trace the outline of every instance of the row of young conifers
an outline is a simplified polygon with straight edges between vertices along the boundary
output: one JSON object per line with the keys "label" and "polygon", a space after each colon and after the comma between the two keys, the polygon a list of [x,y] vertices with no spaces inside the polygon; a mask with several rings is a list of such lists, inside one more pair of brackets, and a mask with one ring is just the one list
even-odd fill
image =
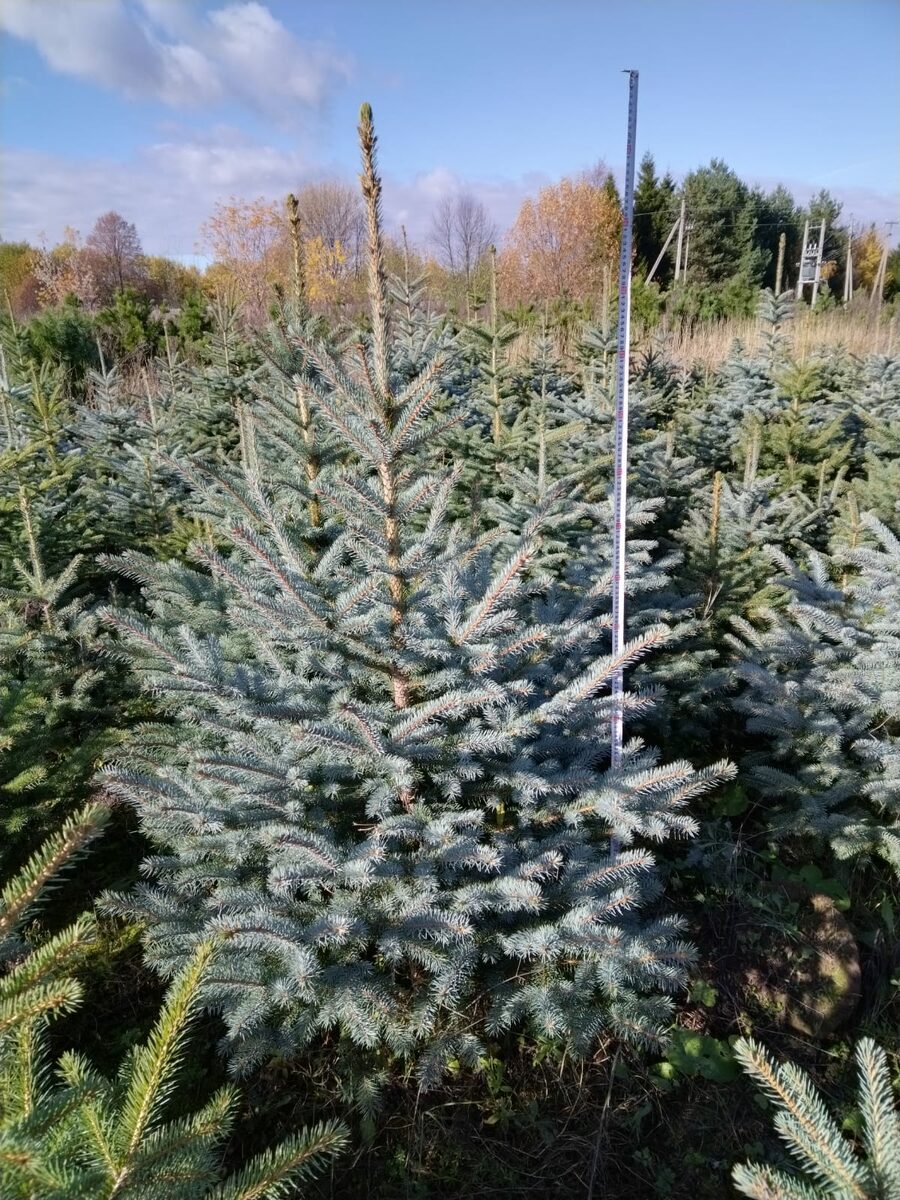
{"label": "row of young conifers", "polygon": [[[609,653],[613,345],[590,329],[572,360],[558,361],[549,335],[513,367],[508,352],[518,333],[491,302],[484,321],[459,328],[421,311],[419,282],[384,272],[374,130],[365,105],[360,120],[371,308],[364,328],[330,329],[304,309],[302,279],[259,340],[224,322],[194,361],[160,360],[138,385],[109,368],[80,396],[21,354],[17,329],[4,329],[0,701],[5,720],[0,767],[6,889],[0,921],[0,1189],[4,1196],[274,1196],[345,1146],[347,1129],[334,1121],[303,1131],[221,1180],[221,1148],[236,1114],[237,1092],[228,1084],[192,1116],[169,1111],[191,1021],[203,1008],[218,1013],[229,1070],[247,1079],[272,1062],[325,1052],[347,1085],[347,1112],[377,1126],[382,1093],[410,1075],[420,1090],[446,1086],[446,1071],[475,1073],[516,1036],[583,1060],[621,1043],[657,1059],[696,973],[702,928],[663,886],[676,870],[714,896],[813,870],[871,909],[889,910],[900,865],[900,654],[900,362],[886,357],[792,359],[789,298],[761,295],[762,350],[749,356],[739,345],[715,375],[676,371],[660,345],[633,363],[626,653]],[[779,1068],[749,1039],[733,1051],[779,1102],[778,1123],[815,1187],[855,1196],[900,1195],[900,1148],[884,1053],[860,1041],[863,1123],[854,1147],[797,1069]],[[74,1052],[49,1071],[46,1020],[81,1001],[77,964],[114,921],[140,929],[145,960],[169,985],[160,1019],[113,1083]],[[27,932],[43,889],[108,822],[119,865],[100,873],[96,910],[53,934]],[[734,1181],[748,1196],[812,1195],[775,1164],[736,1168]],[[627,674],[625,763],[609,768],[610,678],[624,664]],[[131,870],[138,843],[146,854],[139,883]],[[100,839],[79,870],[105,855]]]}

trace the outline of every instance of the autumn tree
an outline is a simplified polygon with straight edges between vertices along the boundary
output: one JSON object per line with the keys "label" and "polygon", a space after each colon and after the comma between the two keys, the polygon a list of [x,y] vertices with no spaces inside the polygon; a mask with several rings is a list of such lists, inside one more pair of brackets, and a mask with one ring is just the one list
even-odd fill
{"label": "autumn tree", "polygon": [[144,290],[150,299],[163,306],[179,308],[187,297],[195,293],[200,289],[201,279],[198,269],[164,256],[144,256],[145,275]]}
{"label": "autumn tree", "polygon": [[37,253],[33,268],[37,286],[37,295],[42,306],[57,306],[72,297],[84,308],[94,308],[98,299],[98,288],[92,256],[87,253],[77,230],[67,226],[61,243],[52,248],[42,246]]}
{"label": "autumn tree", "polygon": [[114,211],[109,211],[98,218],[86,242],[86,248],[97,283],[101,299],[109,300],[114,292],[136,281],[142,274],[142,248],[136,226]]}
{"label": "autumn tree", "polygon": [[39,253],[26,242],[10,242],[0,241],[0,298],[4,299],[16,317],[26,315],[37,307],[37,283],[34,273]]}
{"label": "autumn tree", "polygon": [[432,219],[431,240],[436,250],[440,264],[452,274],[463,276],[467,295],[471,293],[476,268],[483,260],[491,244],[496,240],[497,230],[483,203],[471,194],[463,192],[446,197],[440,203]]}
{"label": "autumn tree", "polygon": [[331,257],[336,265],[339,258],[342,273],[358,274],[364,233],[364,215],[358,189],[337,180],[327,180],[306,185],[297,194],[298,211],[304,236],[308,243],[317,242],[316,253]]}
{"label": "autumn tree", "polygon": [[201,247],[212,254],[217,268],[215,274],[222,284],[234,289],[243,306],[244,316],[252,324],[260,324],[266,318],[273,284],[286,278],[287,251],[285,219],[280,206],[261,197],[247,202],[231,196],[228,202],[218,203],[210,217],[201,228]]}
{"label": "autumn tree", "polygon": [[852,247],[854,287],[870,290],[874,283],[883,254],[883,244],[873,224],[855,236]]}
{"label": "autumn tree", "polygon": [[326,242],[318,236],[305,241],[306,278],[307,294],[310,305],[329,308],[339,305],[348,298],[346,283],[348,267],[348,258],[340,242],[332,244]]}
{"label": "autumn tree", "polygon": [[616,193],[606,183],[608,172],[601,178],[597,170],[577,178],[566,178],[541,190],[536,199],[526,199],[508,236],[502,262],[504,289],[515,298],[531,301],[562,297],[584,301],[598,296],[602,290],[604,274],[613,267],[617,258],[622,216]]}

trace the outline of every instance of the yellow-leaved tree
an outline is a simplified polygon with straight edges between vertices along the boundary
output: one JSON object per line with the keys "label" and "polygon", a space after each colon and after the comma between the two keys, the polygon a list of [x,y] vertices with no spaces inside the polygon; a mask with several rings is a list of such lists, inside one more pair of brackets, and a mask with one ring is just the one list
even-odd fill
{"label": "yellow-leaved tree", "polygon": [[211,216],[201,228],[201,248],[211,254],[218,269],[215,273],[232,285],[242,304],[245,317],[251,324],[260,324],[265,320],[275,283],[284,284],[288,276],[288,252],[285,220],[281,206],[262,197],[248,201],[232,197],[226,202],[217,204]]}
{"label": "yellow-leaved tree", "polygon": [[346,265],[349,258],[340,241],[328,243],[319,235],[305,241],[305,257],[307,296],[310,304],[320,306],[331,306],[339,303],[346,298],[345,291]]}
{"label": "yellow-leaved tree", "polygon": [[561,296],[579,300],[595,297],[601,292],[605,272],[613,267],[617,258],[622,222],[621,206],[609,173],[600,167],[589,174],[576,178],[567,178],[541,189],[536,199],[526,199],[507,237],[501,261],[501,274],[505,296],[510,300],[538,301]]}
{"label": "yellow-leaved tree", "polygon": [[869,289],[873,286],[883,253],[883,244],[877,233],[874,225],[871,225],[854,238],[852,251],[853,263],[854,286]]}

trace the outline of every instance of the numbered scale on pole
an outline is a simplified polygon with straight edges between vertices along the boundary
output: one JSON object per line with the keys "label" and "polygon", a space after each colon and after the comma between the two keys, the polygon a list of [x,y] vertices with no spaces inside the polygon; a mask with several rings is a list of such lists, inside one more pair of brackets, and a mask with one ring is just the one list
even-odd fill
{"label": "numbered scale on pole", "polygon": [[[615,447],[613,493],[612,613],[612,651],[614,658],[622,654],[625,642],[625,597],[629,366],[632,250],[636,128],[638,88],[638,71],[629,69],[628,130],[623,202],[623,223],[619,278],[615,420]],[[623,757],[624,673],[621,667],[612,676],[611,765],[614,769],[621,767]],[[616,854],[620,848],[618,838],[611,839],[611,854]]]}

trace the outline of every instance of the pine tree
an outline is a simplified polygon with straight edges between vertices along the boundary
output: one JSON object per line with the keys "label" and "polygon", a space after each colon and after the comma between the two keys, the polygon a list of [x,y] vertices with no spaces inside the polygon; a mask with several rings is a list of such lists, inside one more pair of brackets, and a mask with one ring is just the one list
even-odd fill
{"label": "pine tree", "polygon": [[884,855],[899,873],[900,867],[900,673],[900,539],[872,513],[862,515],[862,524],[870,532],[869,544],[857,544],[838,553],[839,562],[856,572],[848,584],[864,637],[851,665],[851,676],[867,698],[871,725],[865,736],[854,744],[853,751],[866,764],[866,778],[861,790],[879,818],[874,833],[869,829],[847,831],[847,850],[858,850],[860,836],[866,848],[873,848]]}
{"label": "pine tree", "polygon": [[490,270],[489,326],[485,327],[474,323],[468,327],[472,336],[481,343],[485,358],[478,364],[484,380],[484,404],[490,416],[491,436],[496,447],[503,445],[506,429],[510,371],[507,361],[506,351],[518,334],[516,326],[509,321],[502,322],[498,299],[496,250],[492,245],[489,258]]}
{"label": "pine tree", "polygon": [[757,212],[753,198],[748,188],[724,161],[714,158],[707,167],[700,168],[688,174],[683,185],[691,228],[690,278],[705,284],[721,284],[736,277],[757,285],[761,280],[768,255],[756,245]]}
{"label": "pine tree", "polygon": [[[343,352],[289,330],[313,369],[295,384],[343,454],[309,483],[302,457],[273,479],[256,474],[257,457],[235,471],[186,466],[229,549],[197,544],[195,570],[126,554],[119,568],[144,584],[150,618],[109,614],[172,720],[144,737],[128,763],[105,773],[104,784],[133,803],[160,853],[147,864],[155,882],[109,902],[146,920],[149,959],[169,976],[182,968],[193,947],[215,935],[225,939],[208,999],[225,1015],[230,1053],[239,1071],[274,1053],[288,1054],[333,1027],[355,1043],[416,1060],[423,1084],[433,1083],[450,1056],[475,1064],[488,1038],[520,1024],[586,1052],[602,1028],[637,1040],[657,1038],[672,1011],[663,993],[681,985],[692,957],[676,918],[653,911],[659,888],[647,842],[694,830],[687,802],[731,773],[725,763],[698,772],[632,740],[622,771],[608,769],[609,679],[619,664],[633,664],[663,640],[663,630],[648,621],[618,660],[609,655],[608,574],[593,559],[602,528],[562,582],[543,570],[539,539],[566,518],[567,501],[559,481],[546,490],[511,545],[500,528],[476,536],[445,518],[459,471],[434,452],[449,422],[439,385],[446,362],[438,344],[414,380],[398,381],[393,356],[371,109],[363,107],[360,124],[368,234],[370,333]],[[309,492],[320,502],[324,542],[310,541]],[[630,712],[647,706],[638,694],[628,701]]]}
{"label": "pine tree", "polygon": [[4,1063],[10,1039],[32,1029],[34,1022],[52,1014],[68,1011],[79,1003],[83,993],[81,985],[70,973],[73,963],[94,938],[96,923],[92,915],[85,915],[35,948],[29,948],[23,936],[23,929],[46,897],[48,890],[59,882],[62,872],[72,867],[85,849],[101,833],[109,811],[100,803],[91,803],[67,819],[4,887],[0,895],[0,1018],[0,1062]]}
{"label": "pine tree", "polygon": [[815,364],[795,364],[776,377],[779,388],[785,393],[788,403],[775,418],[766,422],[763,428],[760,459],[763,469],[776,471],[785,489],[801,488],[821,503],[826,489],[845,474],[852,442],[844,437],[846,432],[842,415],[836,415],[825,424],[821,424],[822,380]]}
{"label": "pine tree", "polygon": [[864,363],[862,386],[859,390],[858,412],[866,431],[863,469],[866,476],[855,481],[855,489],[860,506],[877,514],[882,521],[894,522],[900,514],[900,401],[900,360],[883,356],[874,356]]}
{"label": "pine tree", "polygon": [[0,964],[8,968],[0,977],[0,1189],[5,1200],[114,1200],[200,1200],[262,1200],[282,1195],[286,1186],[309,1177],[346,1144],[346,1130],[334,1121],[301,1132],[249,1162],[234,1176],[221,1180],[220,1148],[234,1124],[238,1097],[234,1087],[221,1088],[201,1110],[191,1116],[166,1121],[165,1112],[177,1088],[190,1026],[200,1009],[202,990],[216,948],[211,942],[200,945],[169,991],[160,1018],[145,1044],[134,1048],[115,1081],[101,1076],[82,1055],[65,1053],[51,1074],[46,1032],[48,1018],[76,1007],[84,996],[82,986],[69,972],[94,939],[97,925],[92,915],[82,916],[61,932],[30,948],[22,938],[23,927],[50,887],[101,832],[108,810],[93,803],[68,820],[0,893]]}
{"label": "pine tree", "polygon": [[141,545],[162,556],[179,551],[196,530],[186,512],[186,488],[164,459],[176,450],[183,430],[170,412],[154,397],[148,373],[144,373],[145,391],[141,397],[128,394],[115,367],[109,371],[91,372],[92,402],[76,410],[72,439],[72,453],[78,456],[77,500],[92,517],[89,550],[110,553]]}

